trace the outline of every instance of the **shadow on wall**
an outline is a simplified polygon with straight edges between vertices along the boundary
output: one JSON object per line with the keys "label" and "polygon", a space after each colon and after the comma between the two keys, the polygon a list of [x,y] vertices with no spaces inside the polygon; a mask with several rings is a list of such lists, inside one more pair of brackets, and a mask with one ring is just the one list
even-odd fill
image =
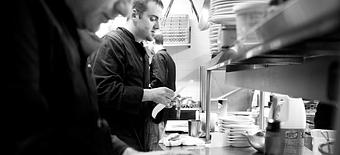
{"label": "shadow on wall", "polygon": [[242,89],[240,90],[226,98],[228,99],[226,100],[221,100],[222,102],[222,107],[218,108],[218,101],[213,101],[211,104],[211,112],[220,113],[218,114],[223,115],[227,113],[227,112],[236,111],[246,111],[251,108],[252,95],[253,95],[252,90],[244,89]]}
{"label": "shadow on wall", "polygon": [[165,48],[169,53],[170,55],[174,55],[183,51],[188,50],[188,46],[165,46]]}
{"label": "shadow on wall", "polygon": [[[253,91],[249,89],[240,89],[240,90],[234,93],[227,97],[226,96],[227,100],[223,100],[223,108],[219,111],[245,111],[250,108],[251,108],[251,104],[253,95]],[[216,71],[212,73],[211,84],[211,98],[217,98],[222,96],[238,88],[234,86],[228,85],[225,84],[225,72],[224,70],[222,71]],[[211,103],[216,106],[212,106],[212,110],[217,112],[217,100],[215,103]],[[224,108],[226,108],[228,109],[224,109]]]}
{"label": "shadow on wall", "polygon": [[197,75],[199,74],[199,70],[198,69],[196,70],[187,70],[191,72],[187,73],[185,73],[187,74],[183,77],[179,79],[178,80],[178,81],[182,81],[183,82],[193,80],[199,82],[199,77]]}
{"label": "shadow on wall", "polygon": [[[226,100],[227,107],[227,111],[245,111],[250,108],[251,108],[252,94],[253,91],[251,90],[245,89],[241,89],[241,90],[230,96],[229,95],[227,102]],[[224,102],[223,104],[225,104]]]}

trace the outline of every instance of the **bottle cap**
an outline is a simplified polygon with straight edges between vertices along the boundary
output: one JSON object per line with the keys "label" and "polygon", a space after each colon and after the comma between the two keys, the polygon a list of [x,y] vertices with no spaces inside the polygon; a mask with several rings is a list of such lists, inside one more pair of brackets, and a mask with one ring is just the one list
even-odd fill
{"label": "bottle cap", "polygon": [[280,121],[272,119],[269,119],[267,125],[266,131],[267,129],[267,131],[276,132],[280,131]]}

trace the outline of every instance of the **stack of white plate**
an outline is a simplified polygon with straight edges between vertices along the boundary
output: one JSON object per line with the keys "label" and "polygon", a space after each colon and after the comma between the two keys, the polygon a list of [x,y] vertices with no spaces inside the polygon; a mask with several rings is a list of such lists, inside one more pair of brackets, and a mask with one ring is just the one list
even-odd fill
{"label": "stack of white plate", "polygon": [[234,25],[235,23],[235,13],[233,12],[233,8],[235,4],[239,3],[240,0],[211,0],[210,3],[210,21],[214,23],[221,24],[230,25]]}
{"label": "stack of white plate", "polygon": [[218,120],[218,131],[222,133],[226,133],[227,137],[227,143],[229,146],[240,147],[249,147],[250,145],[246,138],[247,137],[244,137],[242,133],[248,132],[249,133],[253,133],[259,130],[259,127],[253,122],[255,122],[253,117],[247,116],[227,115],[228,116],[219,117]]}
{"label": "stack of white plate", "polygon": [[209,34],[210,46],[210,50],[211,54],[218,53],[219,51],[219,37],[221,30],[221,24],[211,24],[209,28]]}
{"label": "stack of white plate", "polygon": [[214,23],[226,25],[235,25],[236,17],[236,15],[233,9],[235,5],[239,4],[240,3],[244,3],[263,2],[267,3],[270,1],[268,0],[211,0],[210,3],[210,16],[209,20]]}

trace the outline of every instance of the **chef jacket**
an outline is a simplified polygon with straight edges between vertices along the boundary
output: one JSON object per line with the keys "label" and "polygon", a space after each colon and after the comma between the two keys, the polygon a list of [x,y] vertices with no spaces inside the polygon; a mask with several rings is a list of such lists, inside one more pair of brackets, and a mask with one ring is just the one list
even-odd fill
{"label": "chef jacket", "polygon": [[174,91],[176,91],[176,87],[175,83],[176,79],[176,68],[175,63],[172,58],[165,49],[162,49],[156,53],[152,58],[151,65],[150,64],[151,80],[151,87],[153,88],[166,86]]}
{"label": "chef jacket", "polygon": [[[130,146],[142,151],[148,151],[148,144],[145,137],[148,136],[146,125],[151,119],[151,112],[156,104],[153,102],[142,102],[144,89],[149,88],[149,84],[150,80],[149,75],[150,74],[149,67],[148,56],[145,49],[141,43],[136,42],[133,34],[124,28],[117,28],[117,30],[111,32],[104,36],[104,43],[94,55],[92,55],[90,61],[97,86],[98,97],[99,101],[99,108],[102,115],[107,119],[111,127],[112,125],[111,131]],[[158,122],[161,120],[159,119],[153,121]]]}

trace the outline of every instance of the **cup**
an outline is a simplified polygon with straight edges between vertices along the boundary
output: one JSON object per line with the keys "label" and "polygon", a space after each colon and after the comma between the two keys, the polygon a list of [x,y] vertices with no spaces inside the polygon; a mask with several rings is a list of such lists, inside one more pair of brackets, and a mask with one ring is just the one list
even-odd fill
{"label": "cup", "polygon": [[211,135],[211,147],[219,147],[228,146],[228,145],[227,141],[228,143],[227,135],[226,133],[214,132],[210,133]]}
{"label": "cup", "polygon": [[316,129],[312,129],[311,131],[313,150],[313,155],[320,155],[329,154],[334,151],[334,147],[331,145],[330,144],[334,143],[335,139],[336,130],[330,130]]}
{"label": "cup", "polygon": [[188,120],[188,132],[189,136],[195,137],[199,137],[200,134],[201,124],[200,120]]}

